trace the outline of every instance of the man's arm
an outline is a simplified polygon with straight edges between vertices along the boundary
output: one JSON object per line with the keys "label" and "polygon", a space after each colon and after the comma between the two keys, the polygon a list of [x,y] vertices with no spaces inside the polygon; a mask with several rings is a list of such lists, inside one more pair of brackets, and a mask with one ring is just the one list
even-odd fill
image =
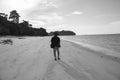
{"label": "man's arm", "polygon": [[60,38],[58,36],[58,40],[60,44]]}

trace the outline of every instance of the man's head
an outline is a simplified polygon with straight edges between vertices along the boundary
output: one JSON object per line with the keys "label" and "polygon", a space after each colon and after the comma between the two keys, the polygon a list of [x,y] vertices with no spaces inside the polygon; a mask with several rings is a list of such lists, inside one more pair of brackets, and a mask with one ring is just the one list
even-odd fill
{"label": "man's head", "polygon": [[59,35],[58,32],[54,32],[54,34],[53,32],[54,36],[58,36]]}

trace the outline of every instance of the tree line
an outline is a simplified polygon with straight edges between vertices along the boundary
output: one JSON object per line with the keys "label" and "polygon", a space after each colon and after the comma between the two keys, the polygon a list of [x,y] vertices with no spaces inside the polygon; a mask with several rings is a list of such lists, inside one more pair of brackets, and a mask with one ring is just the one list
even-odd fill
{"label": "tree line", "polygon": [[[33,25],[28,22],[29,21],[22,20],[24,21],[20,23],[19,21],[20,15],[16,12],[18,11],[14,10],[10,12],[10,15],[4,13],[0,13],[0,36],[8,35],[19,36],[47,36],[52,34],[53,32],[48,33],[45,28],[41,28],[43,27],[39,28],[34,28],[31,26]],[[59,34],[62,35],[75,35],[75,33],[71,31],[59,31]]]}
{"label": "tree line", "polygon": [[33,24],[31,24],[27,21],[23,20],[23,22],[19,23],[19,19],[20,15],[18,14],[16,10],[12,10],[14,11],[11,11],[9,17],[8,15],[4,13],[0,13],[0,35],[8,35],[23,36],[27,35],[30,36],[46,36],[49,34],[45,31],[47,30],[43,28],[33,28],[32,25]]}

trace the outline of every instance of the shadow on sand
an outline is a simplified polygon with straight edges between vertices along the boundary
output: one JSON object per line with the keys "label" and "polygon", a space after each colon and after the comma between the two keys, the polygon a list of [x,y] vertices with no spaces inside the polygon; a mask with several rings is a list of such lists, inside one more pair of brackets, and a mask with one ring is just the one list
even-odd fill
{"label": "shadow on sand", "polygon": [[90,80],[84,73],[80,72],[65,62],[61,60],[59,60],[58,63],[59,63],[61,67],[63,67],[65,72],[70,75],[70,76],[76,80],[81,80],[79,79],[84,80]]}

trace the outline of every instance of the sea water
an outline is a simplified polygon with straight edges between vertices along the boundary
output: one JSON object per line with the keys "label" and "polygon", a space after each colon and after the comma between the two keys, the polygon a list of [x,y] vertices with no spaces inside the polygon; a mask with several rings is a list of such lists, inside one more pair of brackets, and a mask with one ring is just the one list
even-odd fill
{"label": "sea water", "polygon": [[82,35],[72,36],[62,37],[64,38],[78,42],[85,44],[87,44],[97,46],[108,50],[112,51],[112,54],[118,56],[116,55],[120,56],[120,34],[107,34],[103,35]]}

